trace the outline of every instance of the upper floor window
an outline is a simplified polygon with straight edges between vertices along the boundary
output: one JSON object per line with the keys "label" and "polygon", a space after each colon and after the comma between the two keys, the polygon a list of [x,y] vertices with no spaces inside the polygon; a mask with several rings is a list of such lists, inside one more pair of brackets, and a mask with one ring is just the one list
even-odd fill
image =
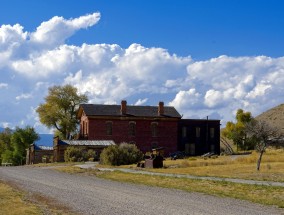
{"label": "upper floor window", "polygon": [[158,123],[156,122],[152,122],[151,125],[151,129],[152,137],[157,137],[158,135]]}
{"label": "upper floor window", "polygon": [[182,127],[182,137],[187,137],[187,127]]}
{"label": "upper floor window", "polygon": [[210,137],[213,138],[214,138],[215,134],[215,129],[214,128],[210,128]]}
{"label": "upper floor window", "polygon": [[134,122],[129,122],[129,135],[131,136],[135,136],[136,134],[136,123]]}
{"label": "upper floor window", "polygon": [[112,135],[112,127],[113,123],[111,121],[107,121],[109,122],[106,122],[106,135]]}
{"label": "upper floor window", "polygon": [[196,127],[196,137],[199,138],[200,136],[200,127]]}

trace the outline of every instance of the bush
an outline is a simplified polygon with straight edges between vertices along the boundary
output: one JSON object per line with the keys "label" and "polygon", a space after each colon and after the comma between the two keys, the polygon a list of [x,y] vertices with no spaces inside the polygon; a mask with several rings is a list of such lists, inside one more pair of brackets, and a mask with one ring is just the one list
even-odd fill
{"label": "bush", "polygon": [[122,165],[126,165],[136,163],[142,160],[143,156],[143,154],[136,146],[136,145],[124,143],[119,144],[121,145],[113,145],[108,147],[103,150],[100,156],[100,162],[105,165],[116,165],[114,166]]}
{"label": "bush", "polygon": [[87,161],[88,159],[88,152],[83,148],[82,148],[71,146],[72,147],[67,147],[67,148],[64,153],[64,158],[65,162],[76,162]]}
{"label": "bush", "polygon": [[89,149],[86,155],[88,161],[94,161],[99,159],[98,154],[97,152],[91,149]]}

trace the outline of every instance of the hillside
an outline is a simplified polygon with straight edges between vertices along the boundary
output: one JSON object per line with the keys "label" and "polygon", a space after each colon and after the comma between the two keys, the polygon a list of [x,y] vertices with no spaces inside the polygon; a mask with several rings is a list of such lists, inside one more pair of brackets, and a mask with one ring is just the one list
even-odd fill
{"label": "hillside", "polygon": [[284,104],[282,104],[280,105],[270,109],[263,113],[255,117],[258,120],[265,121],[271,125],[276,127],[279,128],[282,132],[284,135]]}

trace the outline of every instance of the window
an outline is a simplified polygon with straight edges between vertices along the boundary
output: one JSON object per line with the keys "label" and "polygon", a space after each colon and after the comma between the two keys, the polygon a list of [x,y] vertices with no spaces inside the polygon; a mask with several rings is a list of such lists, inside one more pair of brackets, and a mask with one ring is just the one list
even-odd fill
{"label": "window", "polygon": [[182,127],[182,137],[187,137],[187,127]]}
{"label": "window", "polygon": [[135,136],[136,124],[135,122],[129,122],[129,135],[131,136]]}
{"label": "window", "polygon": [[196,137],[199,138],[200,136],[200,127],[196,127]]}
{"label": "window", "polygon": [[112,135],[112,127],[113,123],[111,121],[107,121],[109,122],[106,122],[106,135]]}
{"label": "window", "polygon": [[213,138],[214,138],[215,130],[214,128],[210,128],[210,137]]}
{"label": "window", "polygon": [[152,137],[157,137],[158,135],[158,123],[156,122],[152,122],[151,125],[151,129]]}

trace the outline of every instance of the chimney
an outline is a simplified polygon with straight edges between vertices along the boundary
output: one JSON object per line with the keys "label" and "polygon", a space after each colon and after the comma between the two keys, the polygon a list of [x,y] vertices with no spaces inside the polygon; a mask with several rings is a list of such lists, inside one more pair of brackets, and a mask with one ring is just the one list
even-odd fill
{"label": "chimney", "polygon": [[158,111],[158,115],[164,115],[164,102],[159,102]]}
{"label": "chimney", "polygon": [[124,115],[126,114],[127,110],[127,101],[126,100],[122,100],[121,103],[121,114]]}

